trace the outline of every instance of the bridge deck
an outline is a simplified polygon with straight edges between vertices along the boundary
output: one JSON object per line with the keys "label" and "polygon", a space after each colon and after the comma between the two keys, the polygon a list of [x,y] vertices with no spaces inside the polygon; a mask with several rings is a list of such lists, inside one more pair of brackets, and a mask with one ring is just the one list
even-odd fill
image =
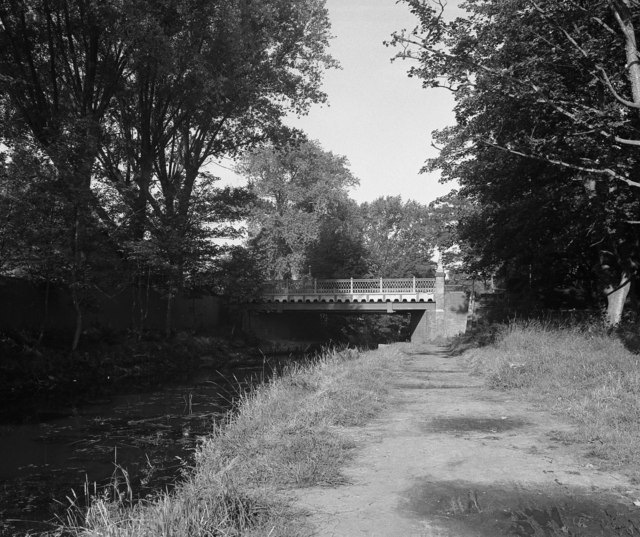
{"label": "bridge deck", "polygon": [[425,278],[381,279],[351,279],[347,279],[279,281],[266,282],[257,301],[264,302],[295,303],[369,303],[390,302],[411,303],[434,302],[435,279]]}

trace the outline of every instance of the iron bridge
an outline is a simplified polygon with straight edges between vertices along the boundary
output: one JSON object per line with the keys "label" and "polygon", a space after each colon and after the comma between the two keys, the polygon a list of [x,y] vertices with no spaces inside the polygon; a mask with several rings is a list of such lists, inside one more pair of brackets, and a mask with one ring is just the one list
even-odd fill
{"label": "iron bridge", "polygon": [[435,278],[421,278],[333,279],[314,279],[309,278],[300,280],[278,280],[267,282],[263,287],[258,298],[259,302],[274,303],[399,303],[426,303],[435,301]]}

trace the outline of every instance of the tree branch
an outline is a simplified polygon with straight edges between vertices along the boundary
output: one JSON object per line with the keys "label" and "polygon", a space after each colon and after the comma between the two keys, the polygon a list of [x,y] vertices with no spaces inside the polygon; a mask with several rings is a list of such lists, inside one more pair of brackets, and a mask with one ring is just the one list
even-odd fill
{"label": "tree branch", "polygon": [[529,154],[493,143],[485,140],[481,140],[478,142],[490,147],[526,158],[541,161],[582,172],[606,176],[610,177],[625,183],[629,186],[640,188],[640,182],[633,181],[609,168],[592,168],[569,163],[556,159],[540,155]]}
{"label": "tree branch", "polygon": [[633,102],[625,99],[618,94],[612,84],[605,70],[602,66],[599,65],[595,68],[602,73],[602,79],[615,99],[622,104],[627,107],[636,109],[640,109],[640,105]]}

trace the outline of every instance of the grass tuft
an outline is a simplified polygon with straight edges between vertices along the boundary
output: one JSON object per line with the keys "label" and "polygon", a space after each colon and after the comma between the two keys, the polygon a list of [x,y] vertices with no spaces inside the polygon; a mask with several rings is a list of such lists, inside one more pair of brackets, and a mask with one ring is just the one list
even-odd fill
{"label": "grass tuft", "polygon": [[57,535],[116,537],[173,536],[177,537],[257,535],[286,536],[303,535],[304,529],[281,492],[289,488],[343,482],[340,467],[351,455],[356,442],[345,432],[345,427],[363,425],[385,407],[388,392],[385,381],[396,358],[395,352],[389,348],[360,355],[357,351],[328,351],[310,364],[292,366],[281,375],[241,396],[234,409],[223,422],[215,425],[212,434],[201,442],[197,450],[194,467],[174,491],[131,504],[129,500],[114,501],[112,497],[94,497],[88,510],[72,509],[67,522],[58,529]]}
{"label": "grass tuft", "polygon": [[558,328],[534,322],[509,325],[502,330],[494,344],[471,352],[471,359],[477,371],[484,375],[488,386],[495,389],[519,391],[522,395],[576,420],[578,431],[564,439],[568,441],[586,443],[589,453],[606,461],[605,465],[627,471],[633,478],[640,478],[640,451],[636,448],[640,443],[640,358],[626,349],[619,339],[596,326]]}

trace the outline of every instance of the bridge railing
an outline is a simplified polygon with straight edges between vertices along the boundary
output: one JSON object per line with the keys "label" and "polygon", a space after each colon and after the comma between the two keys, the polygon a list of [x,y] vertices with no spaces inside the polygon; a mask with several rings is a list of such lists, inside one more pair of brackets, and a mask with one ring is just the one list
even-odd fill
{"label": "bridge railing", "polygon": [[282,280],[266,282],[261,293],[264,297],[299,295],[332,296],[349,295],[380,295],[393,294],[414,295],[433,293],[435,288],[435,278],[399,278],[351,279],[318,279]]}

